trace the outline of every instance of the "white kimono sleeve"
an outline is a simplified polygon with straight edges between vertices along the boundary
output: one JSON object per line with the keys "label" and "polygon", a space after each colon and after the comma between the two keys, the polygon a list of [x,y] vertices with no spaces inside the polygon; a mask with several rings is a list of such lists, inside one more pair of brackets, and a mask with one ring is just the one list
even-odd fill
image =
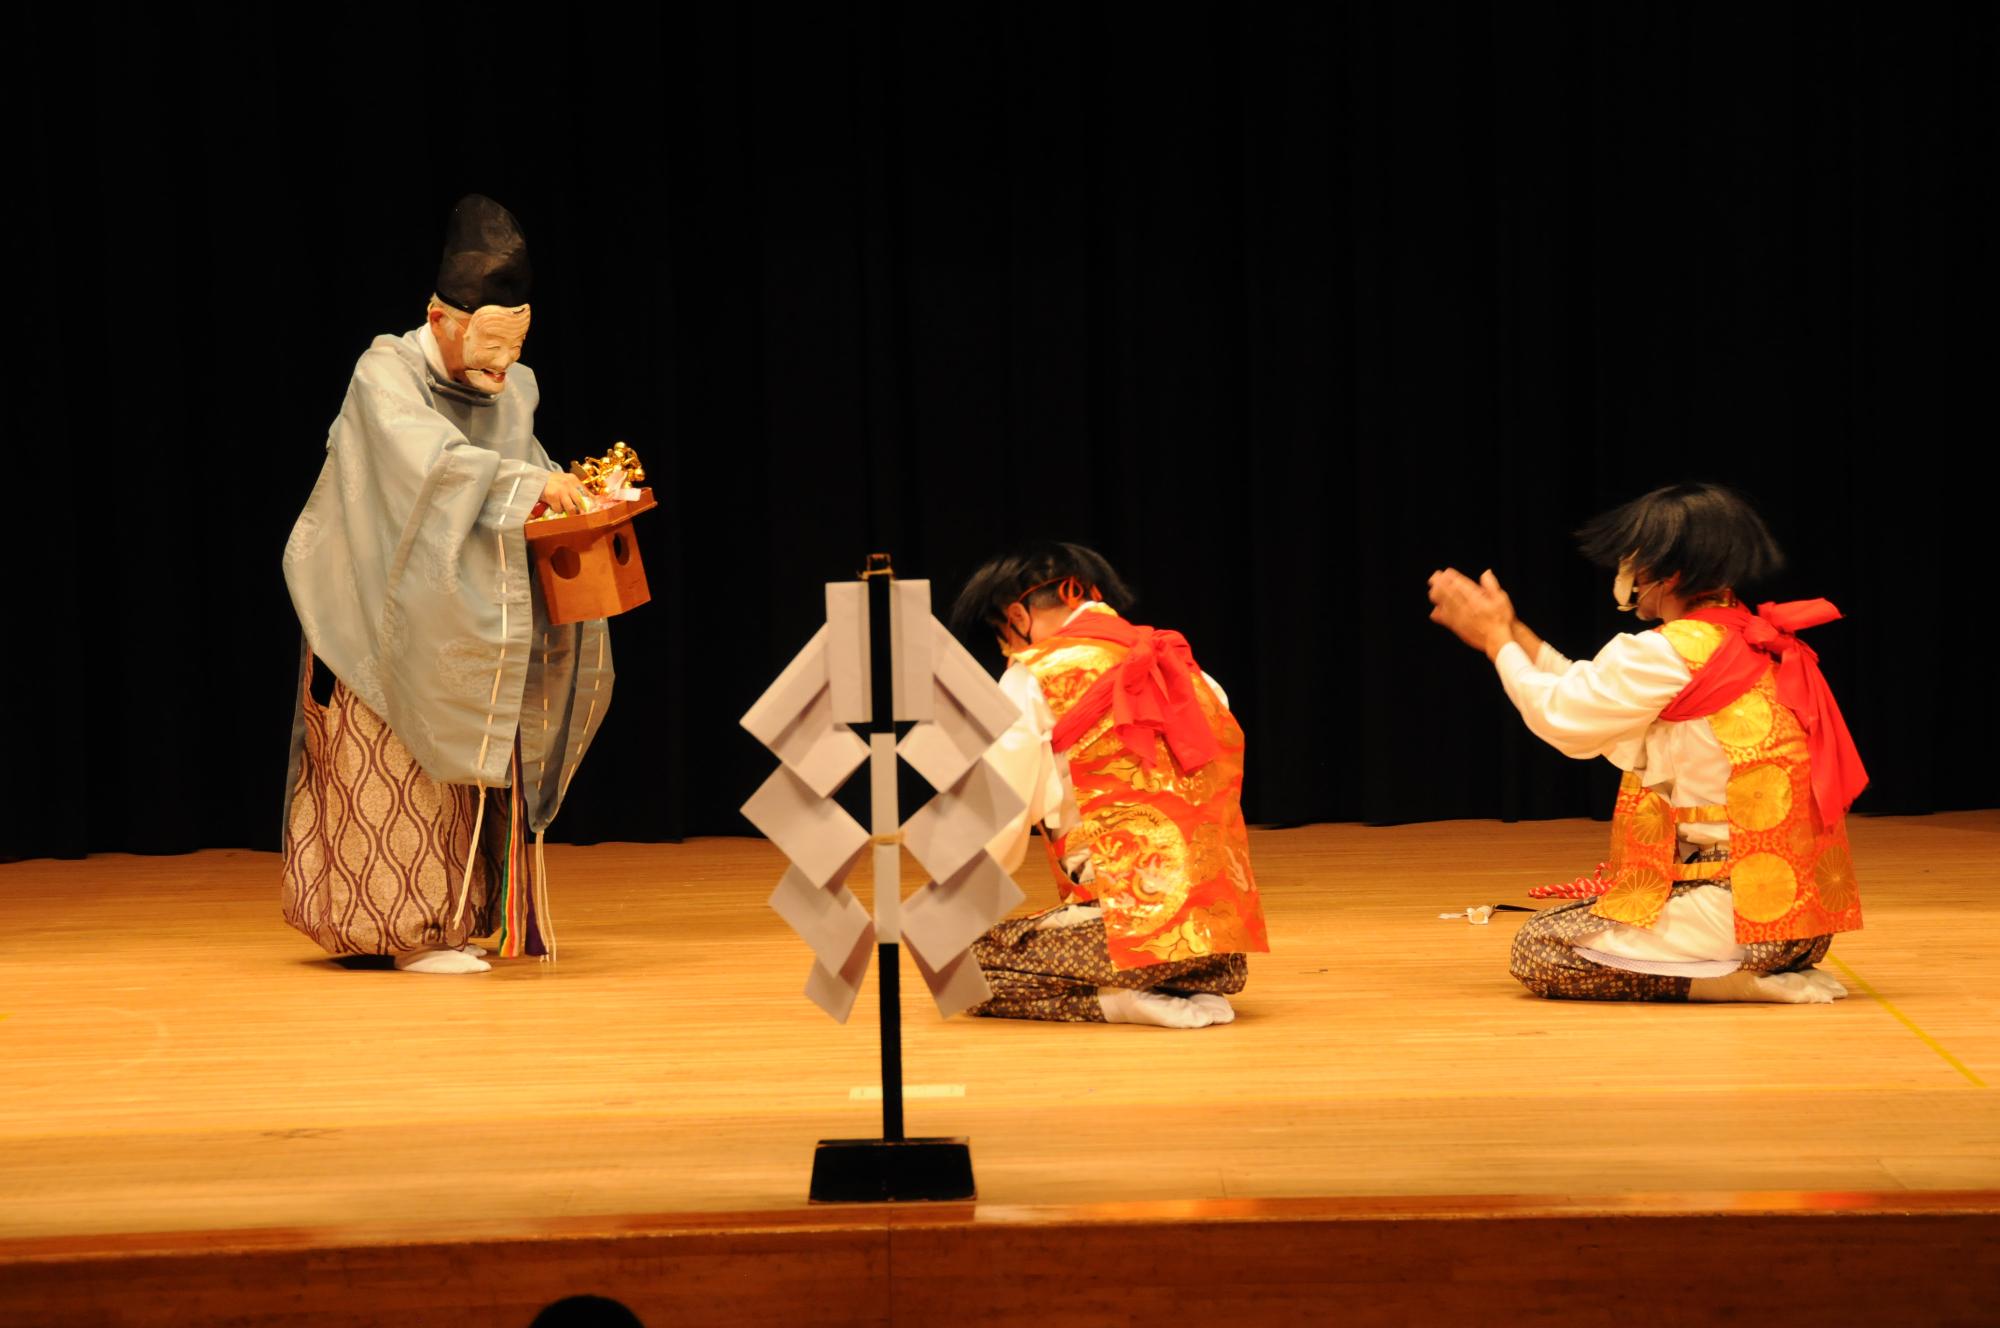
{"label": "white kimono sleeve", "polygon": [[1691,680],[1691,669],[1662,634],[1619,634],[1591,661],[1569,662],[1546,644],[1532,663],[1520,645],[1510,642],[1499,653],[1494,662],[1504,688],[1532,732],[1564,754],[1580,760],[1603,756],[1624,770],[1643,768],[1646,731]]}
{"label": "white kimono sleeve", "polygon": [[1065,771],[1050,742],[1055,722],[1036,680],[1027,668],[1011,665],[1002,675],[999,686],[1021,711],[1021,716],[987,752],[985,760],[999,771],[1026,806],[988,843],[987,852],[1009,873],[1018,869],[1025,857],[1031,824],[1039,822],[1059,831],[1065,824],[1065,810],[1071,801]]}

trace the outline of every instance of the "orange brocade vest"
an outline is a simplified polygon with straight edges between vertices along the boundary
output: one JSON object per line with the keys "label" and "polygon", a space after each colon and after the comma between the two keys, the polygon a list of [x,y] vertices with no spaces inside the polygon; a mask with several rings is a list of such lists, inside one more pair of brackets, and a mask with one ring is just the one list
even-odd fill
{"label": "orange brocade vest", "polygon": [[[1616,881],[1592,908],[1596,916],[1641,926],[1654,925],[1675,884],[1727,878],[1733,891],[1737,940],[1742,943],[1799,939],[1859,929],[1861,922],[1859,900],[1843,817],[1824,825],[1815,797],[1807,736],[1798,716],[1779,698],[1775,665],[1739,696],[1706,717],[1732,768],[1724,806],[1674,807],[1662,793],[1644,788],[1637,773],[1625,773],[1616,803],[1609,865]],[[1658,629],[1697,676],[1726,640],[1729,628],[1684,618]],[[1726,861],[1679,863],[1676,850],[1678,823],[1728,823],[1730,834]]]}
{"label": "orange brocade vest", "polygon": [[[1223,953],[1267,952],[1269,947],[1240,808],[1244,738],[1239,726],[1183,652],[1195,703],[1213,741],[1214,752],[1195,769],[1185,769],[1166,736],[1151,735],[1153,750],[1140,756],[1120,736],[1118,715],[1107,712],[1068,747],[1069,770],[1080,819],[1069,831],[1049,841],[1050,858],[1062,897],[1070,902],[1098,899],[1104,911],[1110,957],[1120,970]],[[1059,727],[1102,677],[1125,662],[1132,647],[1068,629],[1013,656],[1036,679]],[[1087,849],[1094,879],[1079,885],[1063,870],[1062,859]],[[1154,634],[1094,610],[1086,631],[1101,625],[1118,633]],[[1174,668],[1163,651],[1157,667]]]}

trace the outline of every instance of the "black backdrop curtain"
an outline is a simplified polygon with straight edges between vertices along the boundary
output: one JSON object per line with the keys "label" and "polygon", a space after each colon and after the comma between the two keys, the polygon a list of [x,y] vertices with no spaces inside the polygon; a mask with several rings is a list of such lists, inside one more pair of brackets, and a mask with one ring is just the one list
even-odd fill
{"label": "black backdrop curtain", "polygon": [[1880,813],[1994,805],[1989,445],[1995,288],[1996,28],[1991,6],[1055,6],[905,4],[643,7],[615,20],[556,5],[502,24],[471,11],[301,30],[286,10],[143,12],[113,22],[30,10],[6,58],[17,325],[8,405],[14,525],[3,856],[274,845],[297,641],[278,561],[355,358],[373,335],[418,324],[450,202],[479,189],[522,217],[539,271],[527,357],[544,387],[537,433],[560,460],[632,442],[666,504],[640,527],[656,600],[613,624],[619,694],[555,834],[578,842],[744,831],[734,811],[772,762],[733,722],[816,625],[820,586],[879,548],[947,594],[979,557],[1028,535],[1059,534],[1101,546],[1142,590],[1135,617],[1181,627],[1232,695],[1250,736],[1249,813],[1262,822],[1604,814],[1610,773],[1549,753],[1523,732],[1485,663],[1425,621],[1424,576],[1439,564],[1498,569],[1526,619],[1574,655],[1618,629],[1606,577],[1575,558],[1566,532],[1600,508],[1677,477],[1721,477],[1751,492],[1794,559],[1779,595],[1828,595],[1851,617],[1812,633],[1876,780],[1859,807]]}

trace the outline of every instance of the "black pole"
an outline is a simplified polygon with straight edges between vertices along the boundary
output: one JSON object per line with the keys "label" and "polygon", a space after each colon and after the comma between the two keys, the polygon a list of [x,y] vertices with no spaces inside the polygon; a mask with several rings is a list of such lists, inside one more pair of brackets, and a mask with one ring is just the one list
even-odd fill
{"label": "black pole", "polygon": [[904,1122],[900,1036],[899,945],[885,942],[878,949],[878,981],[881,1003],[881,1051],[883,1094],[883,1138],[891,1140],[904,1140]]}
{"label": "black pole", "polygon": [[[878,946],[878,971],[883,1107],[883,1138],[899,1141],[905,1138],[900,1035],[900,946],[892,941]],[[891,575],[879,571],[869,577],[869,614],[871,653],[872,713],[869,733],[894,735],[892,634],[891,629]],[[878,916],[882,890],[895,888],[893,883],[878,880],[875,885]]]}

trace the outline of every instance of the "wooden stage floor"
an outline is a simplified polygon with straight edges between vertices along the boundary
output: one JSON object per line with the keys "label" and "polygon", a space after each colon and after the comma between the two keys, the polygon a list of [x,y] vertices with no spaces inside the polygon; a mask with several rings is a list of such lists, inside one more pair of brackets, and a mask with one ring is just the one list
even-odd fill
{"label": "wooden stage floor", "polygon": [[[976,1224],[1095,1214],[1164,1222],[1319,1210],[1647,1213],[1837,1209],[2000,1210],[2000,811],[1852,822],[1868,928],[1837,940],[1828,965],[1855,993],[1832,1007],[1685,1007],[1539,1002],[1505,972],[1515,913],[1478,927],[1437,917],[1473,904],[1525,901],[1526,886],[1579,873],[1597,861],[1606,829],[1586,822],[1311,827],[1252,836],[1275,951],[1254,959],[1235,1025],[1192,1032],[937,1018],[912,974],[904,980],[910,1132],[971,1137],[981,1200],[954,1219]],[[0,993],[0,1265],[219,1247],[362,1246],[451,1237],[502,1241],[748,1221],[766,1231],[826,1222],[804,1199],[814,1141],[878,1132],[873,987],[847,1026],[834,1025],[801,997],[808,952],[763,905],[782,860],[761,841],[716,839],[678,845],[549,847],[561,964],[507,961],[473,978],[339,968],[278,920],[275,856],[249,852],[0,865],[6,936]],[[1045,880],[1023,871],[1032,900],[1049,894]]]}

